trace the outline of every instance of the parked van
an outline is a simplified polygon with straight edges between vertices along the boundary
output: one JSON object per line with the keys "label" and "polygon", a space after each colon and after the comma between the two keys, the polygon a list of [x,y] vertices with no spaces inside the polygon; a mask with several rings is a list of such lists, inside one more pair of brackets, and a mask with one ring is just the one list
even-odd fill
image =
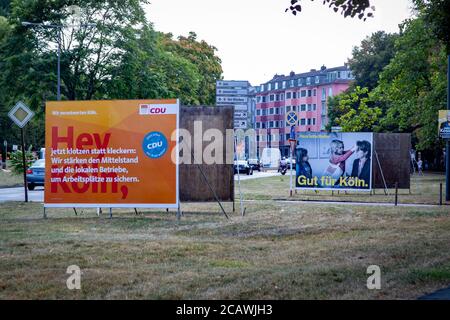
{"label": "parked van", "polygon": [[277,148],[265,148],[263,151],[261,158],[262,165],[264,169],[278,169],[281,158],[281,153],[279,149]]}

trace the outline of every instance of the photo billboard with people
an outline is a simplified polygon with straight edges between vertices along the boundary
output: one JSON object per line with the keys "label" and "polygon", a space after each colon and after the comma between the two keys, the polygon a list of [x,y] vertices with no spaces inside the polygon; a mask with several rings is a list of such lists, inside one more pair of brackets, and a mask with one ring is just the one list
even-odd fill
{"label": "photo billboard with people", "polygon": [[296,188],[302,190],[357,190],[370,191],[372,188],[372,175],[373,133],[309,133],[299,133],[297,136],[297,144],[295,152],[296,156]]}
{"label": "photo billboard with people", "polygon": [[446,110],[440,110],[439,113],[439,134],[440,138],[445,139],[450,139],[450,111]]}

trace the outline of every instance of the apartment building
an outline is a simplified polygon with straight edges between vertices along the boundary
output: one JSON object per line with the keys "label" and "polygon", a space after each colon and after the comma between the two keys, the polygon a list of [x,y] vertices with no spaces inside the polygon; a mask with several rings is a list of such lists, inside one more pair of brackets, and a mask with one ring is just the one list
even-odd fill
{"label": "apartment building", "polygon": [[257,144],[259,148],[270,147],[279,147],[283,156],[287,156],[289,152],[289,138],[291,127],[286,121],[286,114],[291,111],[295,111],[299,117],[295,132],[318,132],[325,131],[328,120],[327,102],[329,98],[346,90],[354,79],[351,70],[345,65],[340,67],[330,68],[322,67],[318,70],[313,69],[309,72],[297,74],[292,71],[289,76],[275,75],[272,80],[257,87],[256,94],[256,118]]}

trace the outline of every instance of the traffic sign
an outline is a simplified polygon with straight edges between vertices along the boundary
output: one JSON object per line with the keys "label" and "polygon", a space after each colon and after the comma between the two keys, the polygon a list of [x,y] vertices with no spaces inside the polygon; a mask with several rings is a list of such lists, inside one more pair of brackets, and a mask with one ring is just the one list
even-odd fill
{"label": "traffic sign", "polygon": [[30,108],[22,102],[20,100],[15,106],[9,113],[8,115],[11,120],[17,125],[21,128],[24,128],[27,123],[33,118],[34,114],[34,112],[30,110]]}
{"label": "traffic sign", "polygon": [[286,114],[286,121],[290,126],[294,126],[296,125],[298,121],[298,117],[296,112],[295,111],[291,111]]}

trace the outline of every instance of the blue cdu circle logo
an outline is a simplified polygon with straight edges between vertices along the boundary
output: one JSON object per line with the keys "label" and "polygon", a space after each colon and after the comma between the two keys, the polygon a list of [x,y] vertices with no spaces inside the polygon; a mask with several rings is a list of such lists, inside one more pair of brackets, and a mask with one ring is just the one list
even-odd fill
{"label": "blue cdu circle logo", "polygon": [[148,134],[147,134],[143,142],[143,148],[144,152],[149,158],[153,159],[157,159],[162,157],[167,151],[168,147],[168,143],[166,138],[162,133],[158,132],[152,132]]}

